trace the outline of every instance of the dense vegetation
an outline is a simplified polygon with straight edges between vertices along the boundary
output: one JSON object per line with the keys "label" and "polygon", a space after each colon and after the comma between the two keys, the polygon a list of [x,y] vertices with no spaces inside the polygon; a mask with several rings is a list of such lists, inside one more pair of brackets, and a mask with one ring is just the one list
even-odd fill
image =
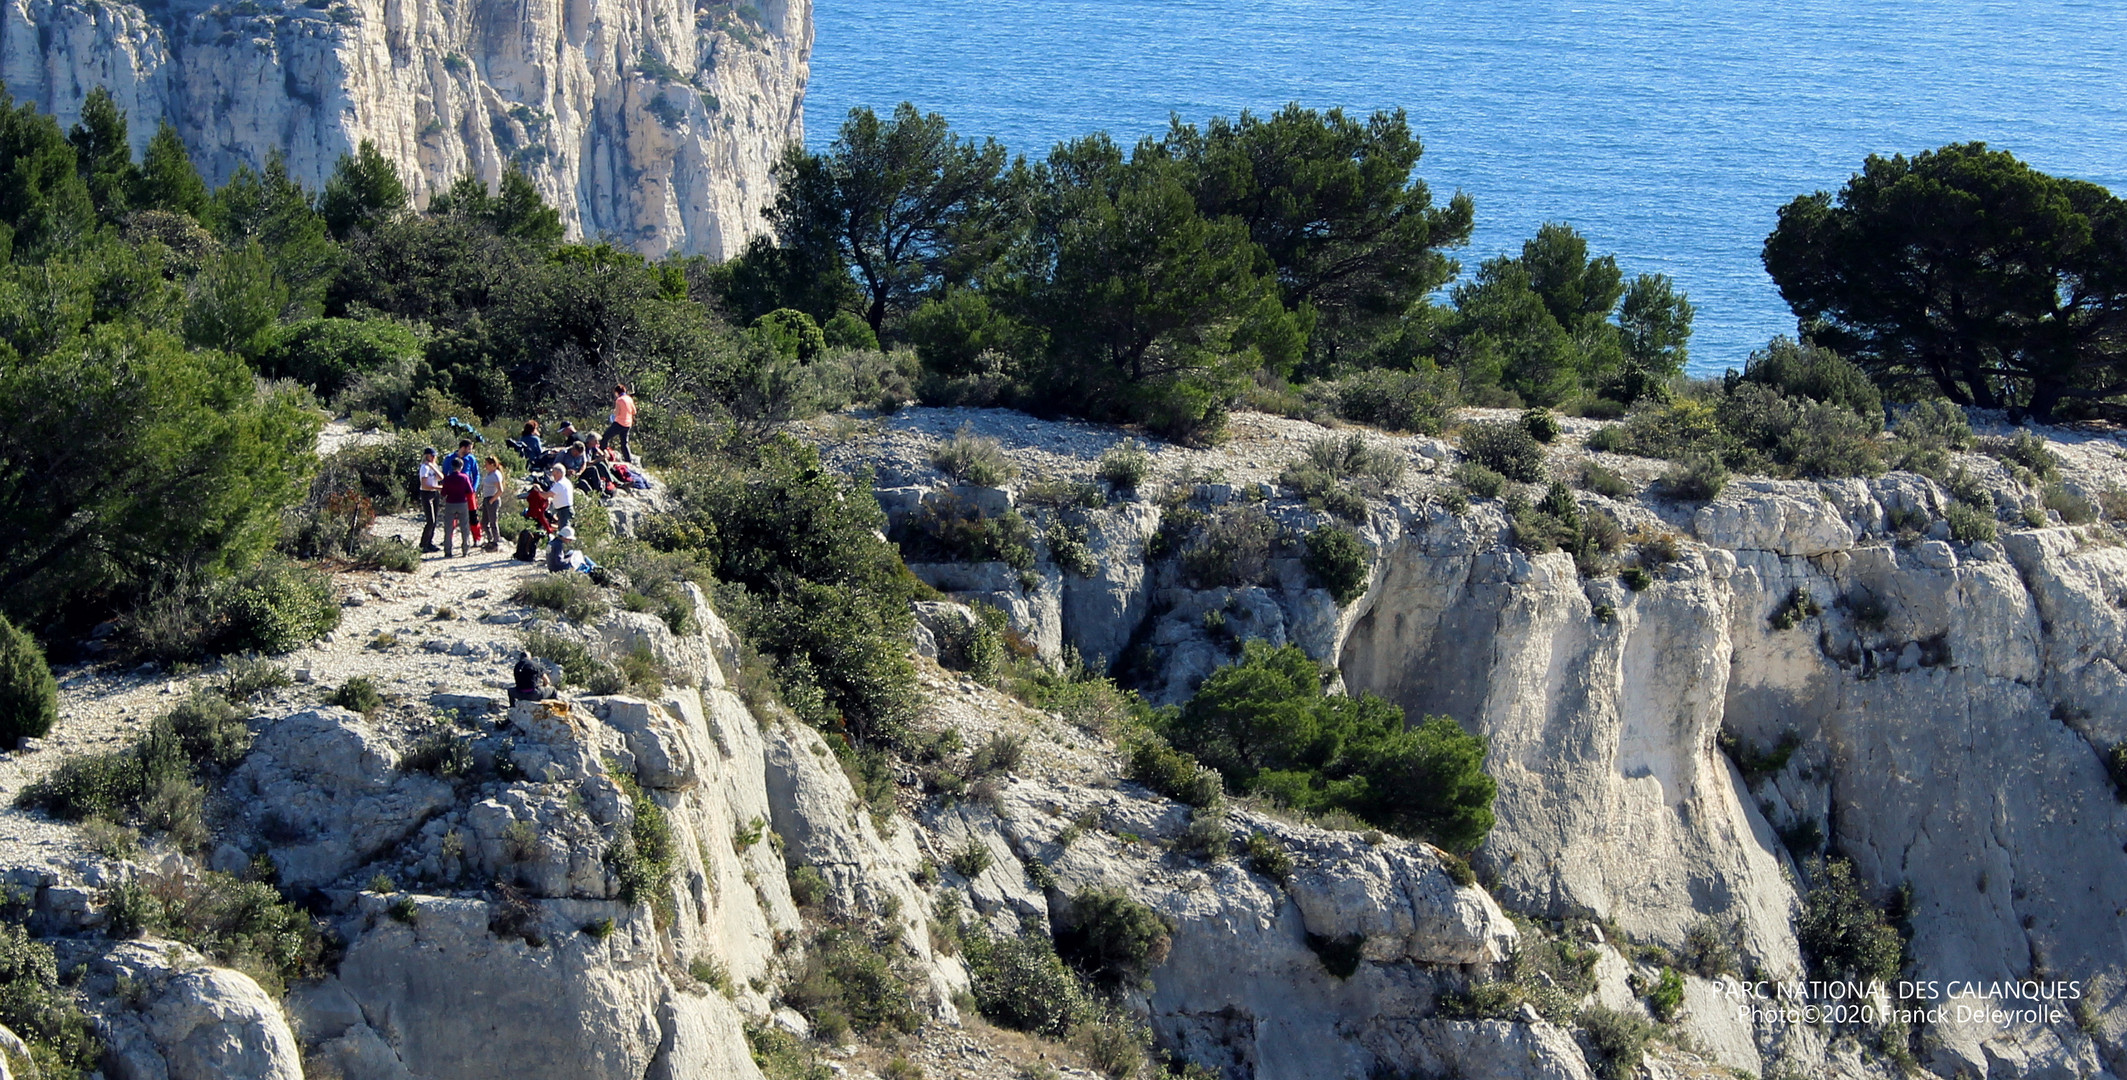
{"label": "dense vegetation", "polygon": [[1195,790],[1202,783],[1218,784],[1306,814],[1341,813],[1397,834],[1425,839],[1456,853],[1475,849],[1490,830],[1496,783],[1481,770],[1486,743],[1443,716],[1408,725],[1401,709],[1371,694],[1352,697],[1325,693],[1321,667],[1296,646],[1273,648],[1260,641],[1248,642],[1239,661],[1213,672],[1185,705],[1157,713],[1152,726],[1173,750],[1157,745],[1140,748],[1133,763],[1135,774],[1183,801],[1207,806],[1211,794]]}
{"label": "dense vegetation", "polygon": [[[1450,400],[1551,402],[1607,394],[1624,404],[1682,370],[1692,307],[1659,275],[1626,282],[1613,257],[1589,258],[1585,241],[1565,225],[1547,225],[1519,256],[1492,260],[1443,307],[1427,298],[1460,271],[1445,252],[1468,242],[1474,207],[1462,194],[1439,206],[1413,172],[1423,150],[1400,110],[1360,119],[1290,106],[1268,117],[1217,118],[1201,129],[1183,122],[1126,150],[1101,134],[1061,144],[1040,161],[1010,160],[1002,146],[960,138],[941,117],[903,105],[889,120],[855,109],[825,153],[792,149],[780,164],[775,243],[761,239],[711,277],[725,302],[744,319],[800,310],[820,325],[858,318],[879,341],[912,345],[923,360],[926,401],[1012,404],[1145,425],[1168,438],[1208,439],[1241,399],[1349,414],[1417,429],[1434,426]],[[1311,381],[1318,389],[1301,396],[1282,387]]]}

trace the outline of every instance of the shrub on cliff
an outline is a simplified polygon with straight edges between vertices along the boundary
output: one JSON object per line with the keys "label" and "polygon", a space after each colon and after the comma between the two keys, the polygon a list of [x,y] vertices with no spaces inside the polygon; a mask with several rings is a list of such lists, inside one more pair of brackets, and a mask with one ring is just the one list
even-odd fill
{"label": "shrub on cliff", "polygon": [[1098,888],[1081,892],[1071,901],[1068,924],[1057,932],[1058,953],[1096,985],[1108,989],[1142,985],[1149,971],[1164,961],[1171,945],[1171,928],[1157,912],[1118,889]]}
{"label": "shrub on cliff", "polygon": [[1512,480],[1529,483],[1540,482],[1544,476],[1545,455],[1541,445],[1523,424],[1503,422],[1474,422],[1463,429],[1460,439],[1461,448],[1470,459]]}
{"label": "shrub on cliff", "polygon": [[1815,882],[1804,898],[1803,910],[1796,920],[1796,938],[1814,978],[1831,979],[1888,980],[1895,978],[1902,964],[1904,943],[1898,930],[1889,923],[1882,909],[1870,901],[1851,862],[1840,857],[1813,866]]}
{"label": "shrub on cliff", "polygon": [[42,650],[30,636],[0,615],[0,745],[13,746],[20,738],[45,736],[57,718],[57,685]]}
{"label": "shrub on cliff", "polygon": [[1371,554],[1351,530],[1336,526],[1327,526],[1311,531],[1307,537],[1304,564],[1315,584],[1329,591],[1339,605],[1348,604],[1365,593],[1371,569]]}
{"label": "shrub on cliff", "polygon": [[1325,694],[1321,669],[1298,647],[1273,648],[1251,640],[1239,662],[1212,673],[1185,706],[1165,711],[1155,723],[1176,748],[1222,774],[1231,790],[1255,794],[1307,812],[1344,811],[1378,827],[1461,852],[1477,847],[1492,826],[1496,784],[1482,770],[1485,742],[1442,716],[1407,727],[1402,710],[1372,694],[1353,697]]}

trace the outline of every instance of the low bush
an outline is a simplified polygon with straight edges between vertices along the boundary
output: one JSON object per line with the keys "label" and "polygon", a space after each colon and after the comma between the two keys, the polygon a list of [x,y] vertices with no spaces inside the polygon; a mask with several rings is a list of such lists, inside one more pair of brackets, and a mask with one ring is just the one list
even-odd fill
{"label": "low bush", "polygon": [[2053,482],[2059,479],[2060,458],[2051,451],[2046,440],[2029,431],[2020,431],[2008,438],[1990,437],[1979,440],[1978,450],[2004,463],[2024,470],[2039,482]]}
{"label": "low bush", "polygon": [[927,501],[917,513],[910,515],[892,536],[908,562],[1002,562],[1016,569],[1029,570],[1035,565],[1034,533],[1023,517],[1012,509],[991,518],[973,504],[950,496]]}
{"label": "low bush", "polygon": [[98,1064],[103,1048],[88,1018],[77,1005],[74,993],[61,984],[56,957],[51,947],[31,937],[21,924],[0,921],[0,1023],[29,1043],[31,1062],[8,1062],[18,1070],[27,1063],[35,1070],[26,1074],[54,1080],[85,1076]]}
{"label": "low bush", "polygon": [[993,862],[993,856],[988,847],[977,839],[972,838],[953,852],[946,864],[964,878],[973,879],[985,872]]}
{"label": "low bush", "polygon": [[1124,439],[1104,452],[1097,465],[1097,474],[1117,490],[1136,490],[1150,472],[1151,456],[1136,439]]}
{"label": "low bush", "polygon": [[1522,424],[1501,421],[1474,422],[1463,428],[1460,437],[1461,450],[1472,460],[1511,480],[1527,483],[1538,483],[1544,478],[1545,458],[1542,446]]}
{"label": "low bush", "polygon": [[828,884],[818,868],[807,865],[800,865],[791,868],[787,874],[789,890],[794,904],[802,909],[812,909],[823,903],[831,893]]}
{"label": "low bush", "polygon": [[609,608],[604,592],[587,575],[572,572],[546,574],[527,579],[517,587],[510,598],[515,602],[552,610],[573,622],[584,623],[603,615]]}
{"label": "low bush", "polygon": [[1813,884],[1804,897],[1803,909],[1796,921],[1796,938],[1813,977],[1822,979],[1893,980],[1902,966],[1904,944],[1899,932],[1887,920],[1882,909],[1866,897],[1861,880],[1848,860],[1834,859],[1811,866]]}
{"label": "low bush", "polygon": [[45,736],[57,719],[58,690],[56,680],[48,665],[43,651],[31,636],[0,615],[0,746],[13,747],[21,738]]}
{"label": "low bush", "polygon": [[1249,586],[1264,581],[1278,533],[1277,526],[1260,506],[1227,507],[1206,519],[1181,549],[1181,575],[1184,583],[1194,589]]}
{"label": "low bush", "polygon": [[1139,739],[1132,747],[1125,775],[1164,796],[1197,807],[1212,805],[1223,794],[1223,780],[1216,771],[1205,767],[1190,754],[1175,749],[1162,739],[1153,737]]}
{"label": "low bush", "polygon": [[1891,429],[1894,437],[1890,452],[1893,467],[1940,479],[1949,471],[1952,453],[1970,449],[1975,441],[1967,418],[1962,408],[1944,400],[1928,400],[1908,405],[1899,411]]}
{"label": "low bush", "polygon": [[1033,929],[1011,937],[995,937],[978,924],[967,924],[958,930],[961,953],[969,971],[977,1007],[984,1017],[997,1024],[1051,1039],[1063,1039],[1088,1013],[1090,1004],[1081,982],[1063,962],[1049,938]]}
{"label": "low bush", "polygon": [[1706,502],[1717,498],[1728,482],[1729,472],[1717,457],[1709,454],[1697,454],[1673,465],[1663,474],[1662,481],[1665,493],[1676,499],[1693,502]]}
{"label": "low bush", "polygon": [[2052,483],[2046,485],[2042,491],[2041,500],[2045,508],[2059,515],[2064,524],[2073,525],[2090,524],[2098,519],[2097,507],[2089,500],[2069,490],[2062,484]]}
{"label": "low bush", "polygon": [[1159,914],[1119,889],[1095,888],[1079,893],[1070,904],[1068,923],[1056,936],[1058,954],[1100,988],[1143,987],[1150,970],[1165,961],[1171,944],[1171,928]]}
{"label": "low bush", "polygon": [[606,860],[619,885],[619,898],[627,904],[650,902],[662,905],[670,902],[666,891],[677,866],[678,854],[674,832],[665,810],[649,797],[630,775],[615,776],[629,801],[631,812],[628,826],[607,851]]}
{"label": "low bush", "polygon": [[[1324,694],[1321,669],[1297,647],[1276,648],[1251,640],[1240,661],[1212,673],[1183,707],[1162,712],[1155,724],[1173,747],[1143,742],[1133,755],[1133,773],[1159,771],[1178,781],[1182,762],[1203,766],[1232,787],[1310,814],[1341,809],[1370,824],[1458,851],[1472,850],[1491,828],[1495,784],[1482,770],[1484,738],[1466,734],[1451,720],[1437,716],[1407,727],[1401,709],[1369,694],[1358,698]],[[1139,756],[1154,758],[1160,768],[1139,768]]]}
{"label": "low bush", "polygon": [[470,744],[445,725],[439,725],[417,737],[399,763],[403,771],[422,773],[444,779],[458,779],[466,777],[473,771],[474,759]]}
{"label": "low bush", "polygon": [[221,695],[232,701],[245,701],[270,691],[287,687],[293,684],[293,678],[286,666],[261,657],[253,652],[224,658],[220,688]]}
{"label": "low bush", "polygon": [[1437,436],[1442,431],[1456,401],[1453,375],[1436,367],[1410,371],[1366,369],[1337,380],[1322,388],[1336,414],[1345,420],[1389,430]]}
{"label": "low bush", "polygon": [[271,555],[247,572],[228,583],[213,605],[223,622],[216,643],[232,651],[254,651],[272,654],[289,653],[337,627],[342,613],[329,575]]}
{"label": "low bush", "polygon": [[1769,623],[1776,630],[1788,630],[1800,625],[1804,620],[1820,615],[1822,608],[1806,588],[1798,585],[1792,589],[1788,595],[1769,617]]}
{"label": "low bush", "polygon": [[1083,578],[1092,577],[1099,569],[1089,546],[1089,539],[1085,527],[1060,520],[1051,524],[1044,534],[1044,542],[1053,561],[1067,571]]}
{"label": "low bush", "polygon": [[1656,1020],[1665,1023],[1671,1023],[1679,1019],[1683,1012],[1684,990],[1682,979],[1674,969],[1664,968],[1657,982],[1646,995],[1649,1008]]}
{"label": "low bush", "polygon": [[1593,461],[1584,464],[1581,475],[1581,485],[1586,489],[1613,500],[1623,500],[1637,493],[1637,486],[1619,474]]}
{"label": "low bush", "polygon": [[159,719],[134,744],[123,749],[68,758],[46,776],[22,789],[17,804],[41,809],[59,819],[78,822],[94,816],[116,824],[135,824],[166,835],[173,844],[185,850],[196,849],[208,839],[203,817],[204,794],[194,776],[234,765],[248,751],[252,737],[239,712],[218,696],[201,690]]}
{"label": "low bush", "polygon": [[1562,430],[1557,416],[1548,409],[1536,408],[1525,411],[1520,418],[1520,424],[1537,443],[1548,444],[1556,440]]}
{"label": "low bush", "polygon": [[912,1033],[921,1027],[921,1018],[913,1004],[919,999],[908,976],[897,968],[892,958],[901,952],[890,936],[851,924],[832,927],[819,936],[808,951],[804,965],[785,992],[785,998],[819,1027],[833,1027],[820,1021],[832,1015],[861,1036],[878,1031]]}
{"label": "low bush", "polygon": [[1997,538],[1998,528],[1996,519],[1992,512],[1964,502],[1953,502],[1945,511],[1945,519],[1949,525],[1952,538],[1962,543],[1991,542]]}
{"label": "low bush", "polygon": [[1497,498],[1506,487],[1507,477],[1477,462],[1465,462],[1454,470],[1453,477],[1470,495],[1480,498]]}
{"label": "low bush", "polygon": [[1244,844],[1244,853],[1250,869],[1282,885],[1290,879],[1294,866],[1293,858],[1276,840],[1261,832],[1250,833]]}
{"label": "low bush", "polygon": [[953,437],[938,445],[932,453],[932,464],[952,478],[966,483],[987,487],[998,486],[1016,474],[1017,470],[1010,464],[997,440],[976,435],[970,425],[963,425]]}
{"label": "low bush", "polygon": [[147,934],[177,940],[198,949],[223,966],[232,967],[254,977],[270,996],[281,997],[292,983],[324,974],[324,940],[318,923],[264,882],[246,881],[213,870],[196,874],[143,874],[112,889],[109,900],[113,936]]}
{"label": "low bush", "polygon": [[1588,1037],[1594,1056],[1590,1063],[1604,1080],[1631,1080],[1637,1073],[1647,1045],[1654,1033],[1652,1026],[1636,1015],[1595,1004],[1580,1013],[1577,1021]]}
{"label": "low bush", "polygon": [[1337,526],[1324,526],[1311,531],[1306,537],[1306,553],[1303,563],[1315,585],[1330,592],[1339,605],[1347,605],[1365,593],[1371,574],[1372,560],[1370,552],[1353,531]]}
{"label": "low bush", "polygon": [[353,676],[348,679],[327,698],[327,703],[370,717],[384,705],[383,698],[374,681],[366,676]]}
{"label": "low bush", "polygon": [[1687,928],[1685,944],[1679,958],[1686,968],[1702,978],[1715,979],[1741,974],[1740,926],[1732,922],[1722,923],[1710,917],[1702,917],[1693,921]]}

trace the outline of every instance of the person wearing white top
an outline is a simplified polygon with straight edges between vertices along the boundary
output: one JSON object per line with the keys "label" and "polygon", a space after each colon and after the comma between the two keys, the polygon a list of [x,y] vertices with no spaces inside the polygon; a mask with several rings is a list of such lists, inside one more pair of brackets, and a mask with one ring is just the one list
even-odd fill
{"label": "person wearing white top", "polygon": [[550,468],[548,473],[550,481],[549,493],[551,500],[549,507],[557,524],[564,528],[571,527],[573,518],[573,486],[564,469],[558,465]]}
{"label": "person wearing white top", "polygon": [[417,471],[419,490],[419,499],[424,518],[424,529],[419,550],[425,553],[439,550],[434,544],[435,534],[441,509],[443,472],[436,459],[438,453],[432,446],[422,450],[422,458]]}

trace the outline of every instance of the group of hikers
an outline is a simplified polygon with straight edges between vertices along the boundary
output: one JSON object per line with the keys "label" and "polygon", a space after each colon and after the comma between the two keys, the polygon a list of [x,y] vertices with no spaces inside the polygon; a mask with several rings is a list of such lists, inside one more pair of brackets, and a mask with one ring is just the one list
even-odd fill
{"label": "group of hikers", "polygon": [[[499,520],[506,497],[522,499],[524,516],[539,528],[538,534],[521,534],[518,558],[529,560],[538,537],[549,537],[548,564],[550,570],[595,568],[586,555],[569,547],[577,535],[573,525],[575,501],[579,490],[605,499],[623,488],[649,488],[649,480],[635,464],[629,440],[636,415],[636,403],[624,384],[615,384],[613,410],[605,434],[579,434],[572,423],[563,421],[551,448],[544,442],[538,420],[528,420],[520,437],[505,442],[522,456],[530,469],[526,490],[518,494],[498,455],[477,456],[472,438],[461,439],[456,451],[439,459],[436,447],[425,447],[416,473],[424,526],[419,550],[449,558],[470,554],[476,544],[493,553],[500,548]],[[435,541],[439,523],[442,530],[440,549]]]}

